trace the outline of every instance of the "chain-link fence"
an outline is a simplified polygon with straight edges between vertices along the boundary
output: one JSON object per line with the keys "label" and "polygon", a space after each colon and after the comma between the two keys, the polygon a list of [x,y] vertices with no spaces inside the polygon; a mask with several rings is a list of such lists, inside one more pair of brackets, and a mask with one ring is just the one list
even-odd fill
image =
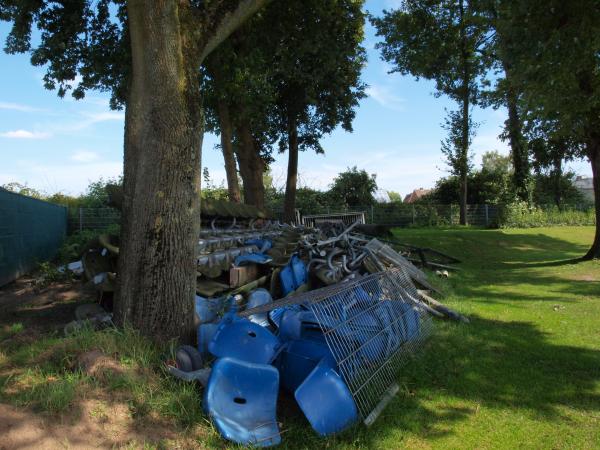
{"label": "chain-link fence", "polygon": [[[300,218],[296,222],[314,225],[314,221],[323,221],[328,219],[355,222],[359,217],[361,222],[369,224],[378,224],[397,227],[419,227],[459,225],[460,205],[437,204],[377,203],[372,205],[356,206],[349,208],[319,205],[298,211]],[[569,224],[574,225],[594,225],[593,207],[582,205],[565,206],[559,209],[555,206],[548,205],[535,208],[535,213],[526,212],[536,221],[536,214],[545,216],[539,223],[551,225]],[[79,208],[69,210],[69,233],[84,230],[101,230],[120,222],[120,212],[112,208]],[[474,226],[491,227],[502,225],[501,221],[508,221],[508,226],[534,226],[508,220],[515,216],[519,216],[518,206],[473,204],[467,206],[467,223]],[[580,212],[590,216],[583,223],[578,216],[576,221],[568,216],[573,212]],[[283,214],[280,210],[272,213],[273,218],[282,220]],[[301,219],[308,218],[307,222]]]}
{"label": "chain-link fence", "polygon": [[86,230],[103,230],[113,225],[120,224],[121,214],[119,210],[112,208],[70,208],[68,214],[68,225],[69,233]]}

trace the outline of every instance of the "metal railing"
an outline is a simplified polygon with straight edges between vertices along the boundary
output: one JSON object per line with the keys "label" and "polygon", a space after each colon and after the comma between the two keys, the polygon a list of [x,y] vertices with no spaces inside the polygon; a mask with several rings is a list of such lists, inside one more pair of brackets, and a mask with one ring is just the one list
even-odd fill
{"label": "metal railing", "polygon": [[349,211],[345,212],[326,214],[302,215],[302,225],[309,227],[314,227],[325,222],[334,222],[341,223],[345,225],[349,225],[358,221],[362,224],[366,223],[365,218],[365,211]]}

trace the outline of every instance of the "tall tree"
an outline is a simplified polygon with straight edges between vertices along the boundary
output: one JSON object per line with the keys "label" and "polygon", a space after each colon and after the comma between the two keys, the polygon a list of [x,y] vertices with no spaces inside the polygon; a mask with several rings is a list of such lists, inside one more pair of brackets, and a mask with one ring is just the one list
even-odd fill
{"label": "tall tree", "polygon": [[[252,190],[246,186],[260,179],[255,175],[270,158],[270,146],[275,138],[279,140],[281,152],[289,151],[284,214],[286,220],[293,220],[294,214],[298,167],[298,151],[312,149],[319,153],[324,152],[319,140],[340,124],[346,131],[352,131],[352,122],[358,102],[364,95],[365,86],[359,77],[366,58],[361,43],[363,39],[364,15],[361,9],[365,0],[290,0],[272,4],[237,33],[244,36],[237,42],[235,38],[230,40],[229,50],[212,56],[221,59],[220,67],[228,67],[227,84],[214,88],[238,106],[236,115],[239,123],[235,138],[241,175],[244,180],[244,194],[253,197],[249,201],[254,201],[261,193],[252,196]],[[217,81],[214,76],[211,63],[209,67],[209,82],[213,84]],[[252,149],[250,135],[255,137],[254,153]],[[209,107],[209,113],[217,109]]]}
{"label": "tall tree", "polygon": [[[193,330],[193,298],[195,291],[195,249],[199,228],[200,161],[203,126],[203,113],[198,71],[205,58],[239,26],[265,4],[267,0],[158,1],[146,2],[141,0],[115,1],[113,6],[110,0],[81,0],[69,2],[14,0],[0,0],[0,18],[13,24],[6,43],[6,50],[11,53],[30,52],[33,65],[46,66],[45,83],[48,88],[57,87],[61,97],[72,87],[75,98],[81,98],[89,88],[112,91],[112,106],[125,105],[124,193],[116,320],[122,324],[129,323],[149,335],[167,337],[190,335]],[[41,31],[39,41],[31,42],[33,28]],[[81,80],[76,87],[74,81],[79,74]]]}
{"label": "tall tree", "polygon": [[479,97],[479,82],[487,67],[487,58],[483,55],[489,40],[489,22],[476,0],[403,0],[399,9],[391,11],[384,11],[382,18],[373,18],[372,23],[377,27],[377,35],[383,37],[384,41],[377,44],[383,59],[393,65],[392,72],[398,72],[404,75],[410,74],[418,78],[430,79],[436,81],[436,95],[446,95],[458,103],[458,110],[450,113],[447,123],[459,130],[451,133],[443,148],[447,156],[453,173],[457,174],[461,180],[460,197],[460,224],[466,224],[467,187],[467,179],[469,171],[469,147],[473,133],[471,114],[471,106],[477,104]]}
{"label": "tall tree", "polygon": [[520,104],[521,93],[514,80],[515,56],[513,49],[513,38],[501,24],[508,19],[505,17],[506,11],[502,6],[503,0],[481,0],[480,5],[490,24],[489,39],[484,54],[489,58],[490,64],[496,68],[496,82],[495,89],[488,93],[487,98],[494,107],[505,106],[507,110],[507,117],[501,138],[509,142],[511,153],[513,170],[512,176],[516,194],[522,201],[530,201],[529,183],[530,177],[530,167],[528,145],[523,131],[524,119]]}
{"label": "tall tree", "polygon": [[348,207],[364,207],[373,204],[375,200],[373,195],[377,189],[376,177],[375,173],[370,175],[364,170],[359,170],[354,166],[339,174],[333,181],[329,194],[333,199],[341,205]]}
{"label": "tall tree", "polygon": [[265,190],[262,180],[262,176],[271,160],[272,145],[275,141],[270,120],[273,109],[274,94],[268,78],[273,66],[272,61],[267,62],[264,47],[264,40],[258,30],[265,30],[264,20],[259,13],[253,20],[249,21],[221,46],[220,51],[210,56],[204,64],[203,77],[207,123],[208,130],[220,134],[230,192],[234,190],[237,183],[237,172],[234,156],[237,160],[244,188],[243,193],[245,203],[263,208],[265,203]]}
{"label": "tall tree", "polygon": [[559,0],[530,0],[526,3],[515,0],[502,0],[501,5],[504,20],[498,25],[503,34],[511,37],[511,52],[515,55],[514,78],[522,93],[524,109],[529,117],[555,122],[557,135],[584,143],[576,156],[585,157],[590,161],[593,176],[596,210],[596,233],[591,247],[584,258],[600,258],[600,65],[598,57],[600,53],[600,0],[563,1]]}
{"label": "tall tree", "polygon": [[364,37],[364,15],[362,11],[364,0],[292,0],[273,4],[265,10],[264,23],[275,25],[271,28],[274,38],[266,41],[272,44],[265,50],[269,53],[273,68],[271,83],[275,90],[275,113],[274,118],[280,140],[280,151],[288,150],[288,163],[284,207],[284,218],[288,221],[294,220],[298,171],[298,151],[311,149],[319,153],[325,152],[319,141],[323,135],[332,132],[339,124],[345,131],[352,131],[352,123],[359,100],[364,97],[365,86],[360,79],[361,70],[366,60],[365,51],[361,44]]}
{"label": "tall tree", "polygon": [[570,161],[581,155],[583,148],[581,142],[577,142],[574,138],[560,131],[560,122],[530,118],[527,124],[526,130],[529,141],[529,151],[532,157],[532,165],[537,175],[536,178],[537,182],[546,184],[542,176],[547,175],[551,182],[551,188],[555,205],[560,207],[563,201],[564,193],[570,190],[572,183],[565,177],[564,168],[564,162]]}

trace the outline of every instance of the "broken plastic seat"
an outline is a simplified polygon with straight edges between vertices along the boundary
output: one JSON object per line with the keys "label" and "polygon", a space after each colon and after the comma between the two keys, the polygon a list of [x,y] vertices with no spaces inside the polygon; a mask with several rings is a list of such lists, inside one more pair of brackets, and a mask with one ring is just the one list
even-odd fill
{"label": "broken plastic seat", "polygon": [[302,332],[302,328],[312,324],[318,327],[318,323],[313,313],[309,311],[286,310],[281,316],[278,330],[280,339],[283,341],[301,339]]}
{"label": "broken plastic seat", "polygon": [[270,320],[274,328],[278,329],[280,326],[281,320],[284,313],[289,310],[297,311],[301,311],[303,310],[302,306],[297,304],[292,304],[294,305],[289,305],[281,307],[271,310],[268,314]]}
{"label": "broken plastic seat", "polygon": [[315,431],[322,436],[340,432],[357,422],[359,418],[358,410],[351,393],[341,377],[331,364],[330,358],[323,358],[316,366],[296,390],[294,396],[299,406]]}
{"label": "broken plastic seat", "polygon": [[234,317],[226,315],[218,327],[213,337],[208,346],[209,351],[217,358],[227,357],[236,358],[243,361],[260,364],[267,364],[271,363],[280,347],[280,342],[278,338],[265,328],[246,319]]}
{"label": "broken plastic seat", "polygon": [[260,253],[264,253],[271,249],[272,247],[272,241],[269,239],[254,238],[256,239],[251,239],[244,242],[244,245],[252,245],[256,246],[259,250]]}
{"label": "broken plastic seat", "polygon": [[262,364],[256,364],[226,357],[218,359],[213,366],[204,395],[204,408],[212,419],[221,435],[227,439],[243,445],[250,445],[263,447],[276,445],[281,442],[280,433],[276,419],[276,408],[279,384],[279,373],[273,366]]}
{"label": "broken plastic seat", "polygon": [[197,295],[195,297],[195,311],[198,317],[200,323],[209,323],[214,321],[217,317],[218,312],[222,309],[222,299],[210,299]]}
{"label": "broken plastic seat", "polygon": [[335,368],[335,361],[327,344],[310,340],[297,340],[288,342],[275,363],[279,370],[280,374],[280,384],[287,390],[292,393],[296,390],[319,363],[322,359],[327,358],[331,366]]}
{"label": "broken plastic seat", "polygon": [[[263,288],[257,288],[250,293],[248,297],[246,308],[249,309],[264,305],[273,302],[270,292]],[[259,313],[257,314],[253,314],[249,316],[249,320],[260,325],[264,327],[269,327],[268,313]]]}
{"label": "broken plastic seat", "polygon": [[258,264],[266,264],[272,261],[272,257],[262,253],[248,253],[236,257],[234,261],[234,266],[240,266],[253,263]]}
{"label": "broken plastic seat", "polygon": [[298,256],[294,254],[290,259],[289,263],[283,268],[279,274],[283,295],[285,296],[294,291],[301,285],[307,281],[307,273],[306,266],[302,260]]}

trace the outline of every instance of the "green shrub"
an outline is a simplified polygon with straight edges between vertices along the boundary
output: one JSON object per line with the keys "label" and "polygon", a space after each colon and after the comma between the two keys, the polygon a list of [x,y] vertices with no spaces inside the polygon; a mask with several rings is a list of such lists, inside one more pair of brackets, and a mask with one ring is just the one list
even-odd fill
{"label": "green shrub", "polygon": [[528,228],[548,226],[573,225],[595,225],[595,212],[593,208],[585,210],[580,210],[570,207],[559,208],[555,206],[544,208],[538,206],[530,205],[526,202],[519,201],[501,207],[498,219],[498,223],[501,228]]}
{"label": "green shrub", "polygon": [[120,235],[120,225],[116,224],[113,224],[102,230],[86,230],[78,231],[68,236],[67,236],[58,252],[56,260],[60,263],[63,264],[75,261],[79,259],[88,244],[92,241],[97,239],[101,234],[116,235]]}

